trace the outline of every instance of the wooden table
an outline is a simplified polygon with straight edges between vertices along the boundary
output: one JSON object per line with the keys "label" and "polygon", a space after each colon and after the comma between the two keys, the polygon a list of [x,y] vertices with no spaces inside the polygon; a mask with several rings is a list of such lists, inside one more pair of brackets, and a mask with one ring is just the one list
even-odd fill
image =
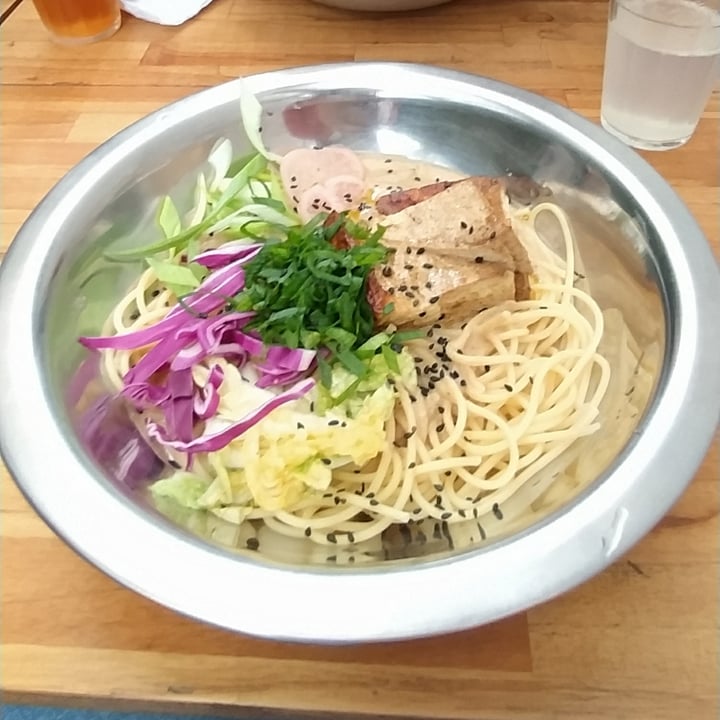
{"label": "wooden table", "polygon": [[[687,492],[660,525],[622,560],[589,583],[555,601],[489,627],[435,639],[361,647],[330,648],[285,645],[233,635],[178,616],[114,583],[75,555],[36,517],[2,469],[2,683],[7,701],[63,702],[108,707],[142,706],[221,712],[237,717],[247,709],[264,709],[274,716],[290,712],[446,718],[507,719],[710,720],[718,713],[718,448],[716,443]],[[154,26],[129,18],[113,40],[82,48],[60,48],[49,41],[28,0],[23,0],[2,25],[2,252],[33,206],[72,165],[111,134],[154,109],[198,89],[249,72],[313,62],[370,59],[421,61],[478,72],[537,91],[597,121],[607,1],[458,0],[444,7],[403,16],[358,16],[317,6],[305,0],[217,0],[200,17],[177,29]],[[647,156],[689,204],[718,253],[718,98],[712,100],[694,137],[684,149]]]}

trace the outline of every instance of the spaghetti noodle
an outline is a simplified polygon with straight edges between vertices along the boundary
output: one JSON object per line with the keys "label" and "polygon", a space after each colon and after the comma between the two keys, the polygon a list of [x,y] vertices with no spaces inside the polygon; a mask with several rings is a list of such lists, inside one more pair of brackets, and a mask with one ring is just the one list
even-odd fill
{"label": "spaghetti noodle", "polygon": [[[395,410],[386,425],[386,447],[362,468],[347,464],[333,470],[330,487],[307,491],[283,509],[257,507],[246,488],[232,487],[233,481],[217,452],[194,455],[192,472],[210,483],[217,480],[227,491],[222,502],[207,510],[230,522],[260,521],[283,536],[307,538],[321,545],[356,545],[376,538],[391,525],[434,520],[452,526],[469,520],[500,519],[522,513],[571,460],[563,461],[570,446],[599,429],[598,409],[610,379],[610,365],[597,350],[603,333],[603,314],[589,293],[576,285],[576,255],[571,228],[561,208],[546,202],[515,217],[514,229],[528,250],[534,269],[531,300],[510,301],[479,313],[462,327],[432,326],[423,337],[407,345],[416,362],[417,387],[397,384]],[[148,269],[113,311],[102,331],[113,336],[146,327],[165,317],[175,297],[159,285],[152,269]],[[102,365],[107,384],[120,391],[124,377],[141,351],[104,350]],[[553,217],[561,238],[561,256],[550,249],[536,229],[541,216]],[[177,466],[188,458],[165,448],[157,449]],[[260,424],[248,432],[261,433]]]}

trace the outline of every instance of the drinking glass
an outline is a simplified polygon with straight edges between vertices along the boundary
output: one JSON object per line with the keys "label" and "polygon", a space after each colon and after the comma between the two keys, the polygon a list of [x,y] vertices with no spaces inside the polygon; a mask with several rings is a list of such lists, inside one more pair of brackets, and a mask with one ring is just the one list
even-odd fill
{"label": "drinking glass", "polygon": [[693,134],[720,70],[720,0],[611,0],[606,49],[601,109],[601,120],[603,127],[633,147],[651,150],[671,149],[684,144]]}
{"label": "drinking glass", "polygon": [[121,16],[119,0],[33,0],[36,9],[43,23],[56,41],[65,44],[84,44],[108,38],[120,28]]}

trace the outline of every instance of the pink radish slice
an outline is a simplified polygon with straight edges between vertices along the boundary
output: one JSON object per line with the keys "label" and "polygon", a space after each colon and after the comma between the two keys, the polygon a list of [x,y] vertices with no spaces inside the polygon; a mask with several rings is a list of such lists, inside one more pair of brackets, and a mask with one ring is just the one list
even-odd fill
{"label": "pink radish slice", "polygon": [[345,211],[357,207],[361,200],[365,189],[365,185],[363,181],[355,176],[349,175],[339,175],[327,180],[324,185],[331,200],[330,204],[334,210],[341,211]]}
{"label": "pink radish slice", "polygon": [[289,197],[295,196],[299,198],[311,187],[318,184],[323,184],[328,180],[337,176],[351,176],[362,180],[364,176],[364,167],[361,161],[355,153],[346,148],[332,146],[316,150],[303,148],[290,151],[282,159],[280,165],[280,172],[283,185]]}
{"label": "pink radish slice", "polygon": [[307,222],[321,212],[329,212],[336,209],[333,205],[334,201],[333,197],[323,185],[317,184],[307,189],[299,198],[297,205],[297,212],[300,218],[303,223]]}

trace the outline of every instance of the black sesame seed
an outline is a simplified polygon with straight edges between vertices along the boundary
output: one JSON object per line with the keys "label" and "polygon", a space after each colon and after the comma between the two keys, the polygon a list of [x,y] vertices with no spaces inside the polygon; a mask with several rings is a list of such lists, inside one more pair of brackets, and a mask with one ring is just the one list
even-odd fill
{"label": "black sesame seed", "polygon": [[421,247],[417,249],[416,252],[417,255],[421,255],[425,253],[425,248],[423,247]]}
{"label": "black sesame seed", "polygon": [[407,291],[408,288],[406,284],[400,284],[397,289],[401,292],[403,292]]}
{"label": "black sesame seed", "polygon": [[335,426],[340,424],[340,421],[336,419],[335,419],[328,421],[328,426]]}
{"label": "black sesame seed", "polygon": [[337,539],[335,534],[331,532],[326,535],[326,537],[327,541],[334,544],[337,543]]}
{"label": "black sesame seed", "polygon": [[495,239],[497,234],[496,231],[492,231],[490,234],[489,238],[491,239]]}
{"label": "black sesame seed", "polygon": [[258,539],[253,537],[247,539],[246,543],[246,547],[251,550],[258,550],[260,545]]}
{"label": "black sesame seed", "polygon": [[452,471],[448,470],[446,470],[445,472],[444,470],[444,475],[448,477],[450,477],[452,475]]}
{"label": "black sesame seed", "polygon": [[412,469],[416,467],[416,462],[412,462],[408,464],[408,469]]}
{"label": "black sesame seed", "polygon": [[311,527],[306,527],[304,531],[304,533],[306,537],[310,537],[312,533],[312,531]]}
{"label": "black sesame seed", "polygon": [[445,424],[443,422],[436,427],[436,432],[439,433],[443,432],[445,428]]}
{"label": "black sesame seed", "polygon": [[297,422],[297,430],[304,429],[304,425],[300,422]]}
{"label": "black sesame seed", "polygon": [[466,222],[464,221],[460,221],[460,225],[461,229],[467,229],[468,226]]}
{"label": "black sesame seed", "polygon": [[484,367],[484,369],[486,373],[490,371],[491,367],[490,365],[486,364]]}
{"label": "black sesame seed", "polygon": [[471,235],[473,234],[474,230],[474,226],[470,226],[469,231],[468,229],[468,234]]}
{"label": "black sesame seed", "polygon": [[392,162],[392,159],[390,158],[388,158],[384,160],[385,164],[390,163]]}
{"label": "black sesame seed", "polygon": [[474,260],[476,264],[482,264],[484,261],[484,257],[480,256],[476,256]]}
{"label": "black sesame seed", "polygon": [[504,388],[509,392],[513,392],[513,387],[509,384],[505,383],[507,384],[504,384]]}
{"label": "black sesame seed", "polygon": [[427,314],[427,312],[426,311],[422,311],[419,313],[419,317],[424,318]]}
{"label": "black sesame seed", "polygon": [[499,506],[496,502],[492,507],[492,511],[495,516],[498,520],[502,520],[503,518],[503,514],[499,507]]}
{"label": "black sesame seed", "polygon": [[441,519],[444,520],[446,520],[452,517],[452,513],[450,512],[445,512],[441,515]]}
{"label": "black sesame seed", "polygon": [[438,302],[440,298],[438,297],[440,296],[434,296],[429,299],[430,304],[434,304]]}
{"label": "black sesame seed", "polygon": [[373,498],[369,500],[369,504],[372,506],[376,506],[379,505],[379,501],[377,499]]}
{"label": "black sesame seed", "polygon": [[328,465],[330,465],[332,461],[328,458],[322,458],[322,460],[323,464]]}
{"label": "black sesame seed", "polygon": [[410,246],[406,247],[406,254],[408,254],[408,255],[412,253],[412,250]]}
{"label": "black sesame seed", "polygon": [[431,289],[432,288],[432,284],[431,282],[427,282],[426,281],[425,286],[427,289]]}
{"label": "black sesame seed", "polygon": [[404,267],[405,270],[412,271],[414,268],[415,267],[411,264],[405,264]]}
{"label": "black sesame seed", "polygon": [[434,266],[430,263],[423,263],[422,267],[428,270],[433,269]]}
{"label": "black sesame seed", "polygon": [[414,181],[419,182],[421,182],[421,178],[419,176],[415,176],[414,179]]}
{"label": "black sesame seed", "polygon": [[181,465],[176,461],[172,459],[169,459],[168,462],[169,465],[176,469],[180,469]]}

